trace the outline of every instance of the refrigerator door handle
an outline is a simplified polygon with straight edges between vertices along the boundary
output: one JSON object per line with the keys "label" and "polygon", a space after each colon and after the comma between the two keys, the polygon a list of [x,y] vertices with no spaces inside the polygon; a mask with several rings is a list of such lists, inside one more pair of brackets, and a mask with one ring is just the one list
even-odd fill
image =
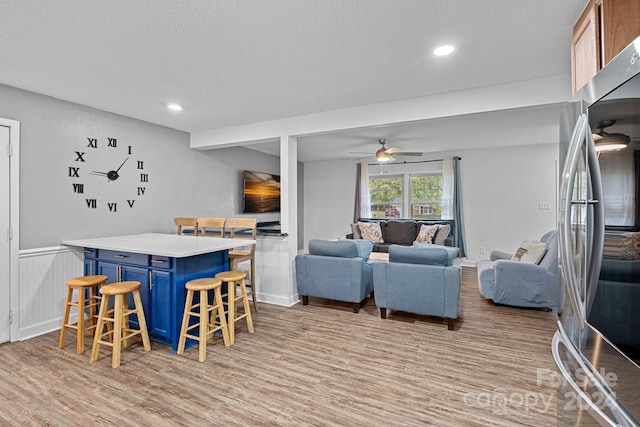
{"label": "refrigerator door handle", "polygon": [[[567,336],[560,322],[558,322],[558,329],[555,333],[552,339],[552,354],[555,362],[559,370],[566,382],[581,400],[586,403],[588,412],[601,424],[604,425],[632,427],[637,425],[628,415],[626,411],[620,407],[614,395],[602,385],[600,381],[586,364]],[[579,387],[563,362],[560,353],[560,345],[563,345],[567,350],[570,357],[576,361],[581,371],[586,374],[590,382],[595,385],[601,395],[604,399],[600,403],[608,407],[616,419],[616,421],[612,420],[600,407],[593,402],[592,398]]]}
{"label": "refrigerator door handle", "polygon": [[595,143],[591,132],[586,132],[586,140],[588,156],[589,174],[592,192],[591,199],[589,202],[593,210],[592,229],[592,238],[590,248],[587,254],[587,261],[586,288],[584,305],[585,307],[585,317],[589,314],[594,300],[598,285],[602,261],[605,232],[605,223],[604,202],[604,193],[598,157],[595,147]]}
{"label": "refrigerator door handle", "polygon": [[586,129],[588,128],[586,115],[583,114],[579,116],[573,131],[566,161],[563,169],[562,184],[561,190],[559,248],[561,267],[565,281],[568,296],[576,319],[581,329],[584,328],[585,320],[585,316],[584,305],[579,296],[579,285],[575,270],[575,265],[573,260],[571,251],[572,243],[571,217],[572,193],[575,175],[580,157],[581,146],[585,139]]}

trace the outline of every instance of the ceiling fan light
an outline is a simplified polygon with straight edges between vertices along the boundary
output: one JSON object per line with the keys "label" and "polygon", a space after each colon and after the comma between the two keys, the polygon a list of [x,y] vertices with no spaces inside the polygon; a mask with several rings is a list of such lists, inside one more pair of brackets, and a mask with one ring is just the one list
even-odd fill
{"label": "ceiling fan light", "polygon": [[376,159],[380,162],[387,162],[391,160],[391,156],[382,149],[381,149],[376,152]]}
{"label": "ceiling fan light", "polygon": [[619,151],[623,150],[627,147],[627,143],[617,142],[608,142],[604,142],[596,143],[595,148],[596,152],[600,152]]}
{"label": "ceiling fan light", "polygon": [[612,151],[620,151],[625,149],[630,143],[630,139],[627,135],[619,133],[609,133],[603,132],[599,140],[594,139],[596,147],[595,147],[597,152]]}

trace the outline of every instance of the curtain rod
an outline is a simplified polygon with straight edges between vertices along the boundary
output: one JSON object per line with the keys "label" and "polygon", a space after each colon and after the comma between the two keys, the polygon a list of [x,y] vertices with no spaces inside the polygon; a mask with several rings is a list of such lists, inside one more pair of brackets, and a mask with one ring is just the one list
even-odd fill
{"label": "curtain rod", "polygon": [[[367,165],[371,166],[389,164],[387,165],[398,164],[406,164],[427,163],[434,162],[443,161],[447,159],[434,159],[432,160],[412,161],[406,161],[395,163],[397,162],[391,163],[387,163],[381,162],[370,164],[369,162]],[[461,157],[454,156],[453,159],[463,160],[462,159]]]}

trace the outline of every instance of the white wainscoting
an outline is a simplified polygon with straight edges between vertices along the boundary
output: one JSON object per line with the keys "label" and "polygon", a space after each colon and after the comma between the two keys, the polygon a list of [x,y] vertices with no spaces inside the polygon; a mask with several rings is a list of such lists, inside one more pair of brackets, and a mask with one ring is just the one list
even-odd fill
{"label": "white wainscoting", "polygon": [[65,302],[67,288],[64,283],[70,278],[83,275],[83,252],[65,247],[50,247],[27,250],[21,250],[19,254],[19,313],[14,313],[14,320],[19,320],[18,333],[18,339],[22,340],[53,331],[61,327],[63,309]]}
{"label": "white wainscoting", "polygon": [[295,288],[293,276],[293,261],[290,259],[288,251],[288,237],[272,236],[257,236],[256,257],[256,280],[257,284],[256,288],[258,301],[278,305],[287,306],[291,306],[298,302],[297,290]]}

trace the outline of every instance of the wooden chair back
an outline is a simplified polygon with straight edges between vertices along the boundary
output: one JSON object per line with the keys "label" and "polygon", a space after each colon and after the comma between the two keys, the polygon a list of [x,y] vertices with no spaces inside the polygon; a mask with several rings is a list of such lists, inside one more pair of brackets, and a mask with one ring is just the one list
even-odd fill
{"label": "wooden chair back", "polygon": [[[225,224],[226,228],[230,230],[230,238],[249,239],[256,240],[256,236],[257,220],[254,218],[227,218]],[[237,234],[238,231],[242,231],[245,230],[251,230],[251,237],[243,233]],[[255,249],[256,245],[253,244],[250,251],[252,255],[255,253]]]}
{"label": "wooden chair back", "polygon": [[174,223],[177,227],[177,234],[182,236],[183,232],[183,227],[193,227],[194,235],[198,235],[198,227],[197,218],[185,217],[174,217]]}
{"label": "wooden chair back", "polygon": [[[225,218],[198,218],[197,223],[198,228],[201,236],[212,237],[218,237],[223,238],[225,234]],[[214,229],[219,234],[207,234],[207,229]]]}

